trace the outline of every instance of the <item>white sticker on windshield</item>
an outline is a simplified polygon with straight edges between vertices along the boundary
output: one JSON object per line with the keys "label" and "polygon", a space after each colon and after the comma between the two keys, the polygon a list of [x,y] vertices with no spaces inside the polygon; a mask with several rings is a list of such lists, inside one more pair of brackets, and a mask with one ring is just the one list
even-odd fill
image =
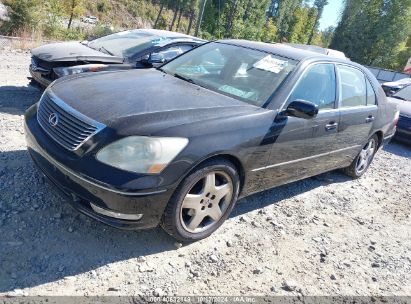
{"label": "white sticker on windshield", "polygon": [[253,67],[259,69],[267,71],[274,73],[279,73],[285,68],[288,66],[288,61],[286,61],[280,60],[275,58],[270,55],[269,55],[256,62],[253,66]]}

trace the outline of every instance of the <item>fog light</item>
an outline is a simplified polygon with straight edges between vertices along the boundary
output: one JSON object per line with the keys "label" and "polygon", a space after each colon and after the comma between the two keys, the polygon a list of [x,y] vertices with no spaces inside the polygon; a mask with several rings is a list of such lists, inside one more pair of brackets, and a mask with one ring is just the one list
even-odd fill
{"label": "fog light", "polygon": [[90,202],[90,204],[92,208],[95,212],[106,216],[111,217],[118,219],[129,220],[139,220],[141,219],[143,215],[141,214],[128,214],[120,213],[112,211],[107,210],[100,207]]}

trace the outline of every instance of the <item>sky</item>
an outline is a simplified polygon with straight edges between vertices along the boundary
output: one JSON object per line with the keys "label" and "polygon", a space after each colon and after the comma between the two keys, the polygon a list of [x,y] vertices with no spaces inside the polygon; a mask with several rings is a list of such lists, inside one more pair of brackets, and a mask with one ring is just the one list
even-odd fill
{"label": "sky", "polygon": [[342,11],[343,5],[344,0],[329,0],[329,4],[325,7],[320,22],[320,29],[323,30],[330,26],[336,26],[338,23],[340,15]]}

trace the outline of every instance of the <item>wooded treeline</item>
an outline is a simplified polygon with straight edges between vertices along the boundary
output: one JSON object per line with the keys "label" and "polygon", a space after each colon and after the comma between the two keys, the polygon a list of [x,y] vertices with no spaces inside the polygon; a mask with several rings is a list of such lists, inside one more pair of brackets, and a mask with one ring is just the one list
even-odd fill
{"label": "wooded treeline", "polygon": [[342,13],[341,20],[335,31],[333,39],[330,47],[343,51],[353,60],[363,64],[398,70],[402,70],[411,54],[411,0],[345,0],[345,7]]}
{"label": "wooded treeline", "polygon": [[[189,27],[186,33],[198,34],[207,39],[232,38],[238,38],[268,42],[287,42],[318,45],[342,51],[351,59],[363,64],[398,70],[402,70],[407,60],[411,55],[411,0],[344,0],[340,21],[336,28],[332,27],[319,31],[319,23],[325,8],[331,0],[314,0],[308,1],[298,0],[183,0],[159,0],[161,7],[167,7],[175,12],[169,29],[173,29],[176,17],[183,14],[190,18],[189,24],[197,23],[196,31]],[[157,20],[162,15],[160,9]],[[202,20],[200,30],[198,26]],[[156,22],[156,26],[161,25]]]}
{"label": "wooded treeline", "polygon": [[324,47],[329,47],[345,52],[349,58],[363,64],[401,70],[411,55],[411,0],[344,0],[340,23],[335,27],[320,30],[319,25],[325,7],[334,0],[88,0],[2,0],[9,8],[9,19],[0,26],[0,33],[7,34],[18,33],[22,29],[41,29],[41,33],[48,38],[65,39],[76,39],[85,38],[91,34],[73,25],[73,21],[86,14],[93,14],[98,16],[101,22],[93,30],[93,35],[98,36],[107,33],[107,23],[116,30],[140,27],[151,27],[181,32],[202,37],[206,39],[237,38],[269,42],[286,42],[318,45]]}
{"label": "wooded treeline", "polygon": [[[238,38],[270,42],[279,41],[284,41],[298,43],[311,43],[326,46],[330,43],[332,29],[328,29],[323,32],[318,30],[320,20],[324,7],[328,4],[328,0],[318,0],[312,1],[300,0],[183,0],[160,0],[156,1],[160,8],[153,27],[173,30],[176,23],[178,29],[178,21],[182,15],[189,19],[189,24],[186,33],[202,36],[207,39],[232,38]],[[172,20],[161,17],[165,7],[174,12]]]}

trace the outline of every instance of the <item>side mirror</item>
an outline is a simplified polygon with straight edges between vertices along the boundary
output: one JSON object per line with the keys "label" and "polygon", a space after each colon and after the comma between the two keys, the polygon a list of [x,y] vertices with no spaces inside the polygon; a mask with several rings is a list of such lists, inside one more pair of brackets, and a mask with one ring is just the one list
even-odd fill
{"label": "side mirror", "polygon": [[309,101],[303,100],[295,100],[289,104],[285,112],[285,115],[290,116],[306,119],[314,118],[318,113],[319,109],[317,105]]}
{"label": "side mirror", "polygon": [[163,54],[159,53],[151,53],[149,59],[148,58],[148,63],[153,65],[157,64],[161,64],[166,62],[166,59],[165,59]]}

